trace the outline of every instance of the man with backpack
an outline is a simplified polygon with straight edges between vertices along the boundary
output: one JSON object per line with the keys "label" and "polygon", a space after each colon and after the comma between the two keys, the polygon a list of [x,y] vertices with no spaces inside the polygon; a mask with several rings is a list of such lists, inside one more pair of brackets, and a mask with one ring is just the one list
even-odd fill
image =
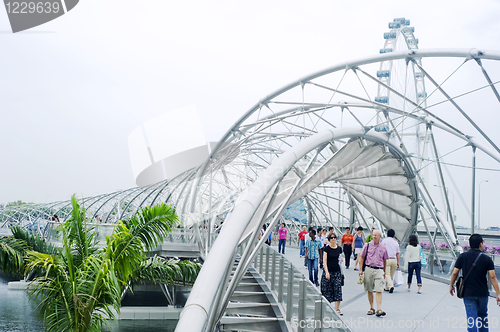
{"label": "man with backpack", "polygon": [[495,290],[497,305],[500,305],[500,292],[497,279],[494,268],[494,263],[490,257],[482,254],[484,247],[484,241],[480,234],[474,234],[469,237],[470,250],[461,254],[456,261],[450,282],[450,293],[453,297],[455,290],[454,284],[461,269],[464,276],[462,280],[464,286],[462,295],[466,311],[467,319],[467,328],[469,332],[474,331],[488,331],[488,326],[487,307],[489,294],[486,276],[488,274],[492,285]]}

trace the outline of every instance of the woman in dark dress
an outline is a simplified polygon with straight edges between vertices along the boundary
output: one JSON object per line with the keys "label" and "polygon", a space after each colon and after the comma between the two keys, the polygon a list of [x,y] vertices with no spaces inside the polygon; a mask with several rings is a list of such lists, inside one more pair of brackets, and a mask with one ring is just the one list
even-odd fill
{"label": "woman in dark dress", "polygon": [[323,248],[323,262],[327,262],[324,266],[321,282],[321,290],[322,294],[330,303],[335,301],[335,309],[339,315],[343,315],[339,308],[342,297],[342,275],[339,263],[339,258],[342,252],[341,247],[337,245],[337,238],[335,234],[332,234],[327,237],[329,244]]}

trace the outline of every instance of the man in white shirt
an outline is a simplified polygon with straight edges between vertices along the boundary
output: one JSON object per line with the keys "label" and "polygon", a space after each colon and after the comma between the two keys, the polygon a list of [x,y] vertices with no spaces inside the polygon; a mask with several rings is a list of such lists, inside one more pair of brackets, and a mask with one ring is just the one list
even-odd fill
{"label": "man in white shirt", "polygon": [[389,229],[387,233],[387,238],[382,241],[382,243],[386,247],[389,259],[387,260],[386,271],[386,285],[384,290],[390,292],[388,293],[393,293],[394,289],[393,279],[396,269],[399,268],[400,252],[399,243],[394,239],[395,233],[394,229]]}

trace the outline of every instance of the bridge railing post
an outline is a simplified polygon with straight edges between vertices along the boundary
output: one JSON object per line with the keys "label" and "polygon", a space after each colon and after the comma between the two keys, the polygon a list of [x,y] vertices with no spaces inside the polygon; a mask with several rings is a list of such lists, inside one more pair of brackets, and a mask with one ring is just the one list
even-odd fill
{"label": "bridge railing post", "polygon": [[299,332],[303,332],[305,329],[305,324],[304,324],[306,317],[306,281],[303,276],[299,283],[299,289],[298,310],[298,326],[297,331]]}
{"label": "bridge railing post", "polygon": [[314,321],[314,328],[315,326],[314,332],[321,332],[322,330],[323,316],[323,303],[322,299],[315,301]]}
{"label": "bridge railing post", "polygon": [[261,245],[259,259],[259,273],[262,274],[263,272],[263,261],[264,253],[264,249]]}
{"label": "bridge railing post", "polygon": [[280,258],[279,267],[278,286],[278,302],[281,303],[283,302],[283,295],[284,269],[284,260],[282,256]]}
{"label": "bridge railing post", "polygon": [[270,249],[268,245],[266,248],[266,255],[265,272],[265,281],[269,281],[269,263]]}
{"label": "bridge railing post", "polygon": [[293,303],[292,301],[294,296],[293,295],[293,285],[294,273],[294,269],[292,264],[290,264],[288,268],[288,274],[287,295],[286,316],[286,321],[291,321],[293,310]]}
{"label": "bridge railing post", "polygon": [[429,262],[428,264],[430,265],[430,269],[429,270],[431,275],[435,274],[434,273],[434,253],[432,247],[429,255]]}
{"label": "bridge railing post", "polygon": [[273,250],[272,258],[271,275],[270,285],[271,290],[274,290],[275,288],[275,284],[276,266],[276,251]]}
{"label": "bridge railing post", "polygon": [[254,256],[253,265],[255,269],[256,270],[257,270],[258,262],[259,255],[257,254]]}

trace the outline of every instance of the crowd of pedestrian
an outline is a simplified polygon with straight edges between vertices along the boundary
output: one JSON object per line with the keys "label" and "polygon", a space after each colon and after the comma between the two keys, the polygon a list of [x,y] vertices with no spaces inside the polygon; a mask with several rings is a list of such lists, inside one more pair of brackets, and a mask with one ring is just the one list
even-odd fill
{"label": "crowd of pedestrian", "polygon": [[[364,238],[363,229],[360,225],[352,234],[350,227],[346,227],[341,239],[337,238],[333,228],[310,228],[306,230],[305,225],[297,237],[297,243],[300,247],[300,257],[304,259],[304,266],[308,269],[309,279],[317,287],[321,286],[321,293],[330,303],[334,303],[336,312],[341,316],[340,304],[342,300],[342,288],[345,278],[342,269],[342,265],[349,270],[352,253],[355,262],[354,269],[358,271],[359,277],[358,283],[363,284],[368,297],[369,307],[367,315],[385,316],[386,312],[382,308],[382,292],[394,293],[395,287],[395,275],[400,268],[401,248],[406,248],[406,253],[404,259],[408,273],[406,290],[410,292],[414,273],[417,284],[417,294],[422,294],[422,281],[421,272],[424,261],[422,249],[419,244],[417,235],[410,235],[407,242],[402,245],[395,239],[395,232],[392,228],[387,231],[386,238],[382,241],[382,233],[378,229],[372,228],[368,237]],[[500,292],[492,260],[486,255],[480,255],[484,247],[484,242],[479,234],[474,234],[469,239],[471,250],[460,255],[455,264],[451,280],[450,294],[454,296],[455,288],[454,284],[460,270],[467,276],[464,281],[468,279],[463,296],[468,321],[474,321],[475,326],[468,326],[468,331],[484,331],[480,328],[481,322],[487,319],[488,290],[486,276],[489,277],[497,296],[497,304],[500,305]],[[280,252],[284,253],[285,240],[281,243],[282,238],[286,238],[286,225],[282,224],[279,231]],[[319,269],[323,270],[319,281]],[[398,285],[404,282],[400,280]]]}
{"label": "crowd of pedestrian", "polygon": [[[342,288],[345,278],[342,269],[342,265],[349,270],[351,257],[354,252],[354,270],[358,271],[359,277],[358,283],[363,284],[368,297],[369,307],[367,315],[385,316],[386,312],[382,308],[382,298],[383,290],[391,294],[395,291],[394,278],[400,267],[400,248],[404,247],[395,238],[395,232],[392,228],[387,231],[386,238],[382,241],[382,233],[373,227],[365,240],[361,225],[352,234],[350,227],[345,227],[345,232],[339,241],[332,226],[328,229],[320,227],[316,229],[303,227],[296,238],[300,249],[299,254],[304,260],[304,265],[308,270],[309,280],[318,287],[321,285],[321,293],[330,303],[334,303],[336,312],[341,316],[340,304],[342,300]],[[497,304],[500,305],[500,292],[493,262],[489,256],[480,254],[484,248],[484,242],[480,234],[473,234],[469,239],[471,250],[460,255],[455,264],[450,283],[450,295],[454,295],[455,291],[460,292],[460,296],[463,300],[466,311],[468,324],[467,328],[468,332],[477,331],[488,331],[483,328],[487,323],[488,286],[486,277],[488,276],[497,296]],[[406,245],[405,263],[408,272],[407,279],[407,291],[410,292],[414,273],[417,281],[417,294],[422,294],[422,279],[421,274],[422,264],[426,262],[417,235],[411,234]],[[285,223],[282,223],[277,231],[278,253],[285,254],[286,240],[290,236]],[[461,290],[455,289],[455,283],[461,270],[464,277],[461,281],[465,285]],[[266,234],[267,226],[265,223],[258,236],[259,240]],[[266,245],[271,245],[272,237],[271,231],[265,240]],[[323,270],[319,281],[319,269]]]}

